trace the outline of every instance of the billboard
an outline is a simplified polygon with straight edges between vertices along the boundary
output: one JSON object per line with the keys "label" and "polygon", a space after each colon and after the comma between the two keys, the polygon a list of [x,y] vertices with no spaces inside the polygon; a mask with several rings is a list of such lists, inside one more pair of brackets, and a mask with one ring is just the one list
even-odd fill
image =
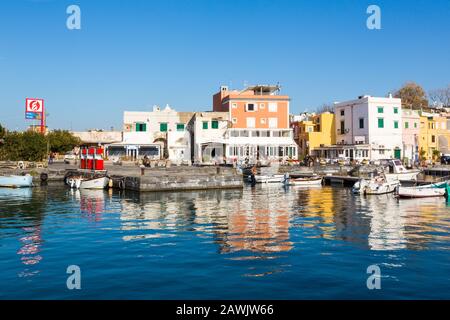
{"label": "billboard", "polygon": [[26,98],[26,104],[25,117],[26,119],[35,120],[42,120],[43,115],[44,111],[44,100],[42,99],[30,98]]}

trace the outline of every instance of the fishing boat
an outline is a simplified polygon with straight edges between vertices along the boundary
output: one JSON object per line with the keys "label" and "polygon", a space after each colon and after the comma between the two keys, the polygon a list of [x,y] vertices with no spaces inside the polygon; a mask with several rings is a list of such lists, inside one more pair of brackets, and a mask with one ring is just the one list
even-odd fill
{"label": "fishing boat", "polygon": [[108,186],[109,182],[109,178],[105,175],[105,176],[89,178],[81,177],[82,176],[77,177],[73,177],[69,178],[67,182],[71,188],[82,189],[104,189]]}
{"label": "fishing boat", "polygon": [[400,186],[397,191],[397,196],[401,198],[420,198],[437,197],[441,197],[446,195],[447,186],[448,186],[447,182],[439,182],[441,183],[436,183],[428,185],[420,186],[408,187],[404,187]]}
{"label": "fishing boat", "polygon": [[322,177],[320,176],[310,176],[312,177],[296,178],[290,178],[290,177],[284,180],[285,185],[294,186],[320,186],[322,183]]}
{"label": "fishing boat", "polygon": [[373,195],[386,194],[394,192],[400,184],[399,180],[389,178],[385,175],[379,175],[369,180],[363,179],[356,182],[352,188],[352,192],[356,194]]}
{"label": "fishing boat", "polygon": [[409,170],[405,168],[400,160],[396,159],[390,159],[388,160],[384,160],[384,163],[386,167],[388,167],[389,172],[385,172],[386,177],[390,180],[407,181],[417,180],[417,177],[420,172],[421,171],[417,169]]}
{"label": "fishing boat", "polygon": [[0,187],[20,188],[31,187],[33,186],[33,177],[30,175],[16,176],[18,175],[11,175],[7,176],[0,176]]}

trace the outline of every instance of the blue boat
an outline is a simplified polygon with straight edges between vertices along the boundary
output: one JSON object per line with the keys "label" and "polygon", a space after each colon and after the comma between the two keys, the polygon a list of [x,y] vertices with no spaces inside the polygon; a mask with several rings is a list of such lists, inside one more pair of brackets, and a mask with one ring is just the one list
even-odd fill
{"label": "blue boat", "polygon": [[31,187],[33,186],[33,177],[30,175],[19,176],[13,175],[9,175],[11,176],[0,176],[0,187],[20,188]]}

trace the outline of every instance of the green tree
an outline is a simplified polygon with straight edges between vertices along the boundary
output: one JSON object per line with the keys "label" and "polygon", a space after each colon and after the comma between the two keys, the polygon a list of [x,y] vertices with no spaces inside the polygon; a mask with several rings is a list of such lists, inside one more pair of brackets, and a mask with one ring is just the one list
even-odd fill
{"label": "green tree", "polygon": [[46,135],[49,142],[49,147],[52,152],[63,153],[70,151],[76,146],[80,145],[81,142],[79,138],[74,136],[69,132],[65,130],[55,130]]}
{"label": "green tree", "polygon": [[41,161],[46,158],[46,154],[47,142],[46,138],[42,134],[34,132],[28,131],[23,133],[17,132],[7,133],[4,137],[4,143],[1,149],[0,157],[4,160],[19,161]]}
{"label": "green tree", "polygon": [[426,93],[424,89],[419,85],[413,82],[409,82],[405,84],[404,83],[403,87],[396,91],[394,95],[397,98],[402,98],[402,105],[412,109],[420,109],[428,107],[428,101]]}

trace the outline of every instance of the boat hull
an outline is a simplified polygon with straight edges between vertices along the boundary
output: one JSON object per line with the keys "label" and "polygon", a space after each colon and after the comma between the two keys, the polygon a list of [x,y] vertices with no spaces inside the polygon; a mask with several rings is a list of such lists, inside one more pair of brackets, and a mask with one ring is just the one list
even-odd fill
{"label": "boat hull", "polygon": [[0,187],[19,188],[33,187],[33,178],[30,174],[25,176],[1,176],[0,179]]}
{"label": "boat hull", "polygon": [[423,186],[421,187],[399,187],[398,192],[398,196],[401,198],[424,198],[437,197],[441,197],[446,195],[446,189],[447,188],[443,187]]}
{"label": "boat hull", "polygon": [[377,195],[393,193],[398,185],[399,184],[394,184],[387,183],[377,186],[369,186],[364,189],[363,192],[366,195]]}
{"label": "boat hull", "polygon": [[390,181],[386,179],[380,178],[382,177],[378,177],[371,180],[365,180],[363,179],[355,183],[351,191],[356,194],[373,195],[377,195],[393,193],[400,184],[399,180]]}
{"label": "boat hull", "polygon": [[81,181],[80,188],[81,189],[104,189],[108,186],[109,180],[109,178],[107,177],[103,177],[99,178]]}
{"label": "boat hull", "polygon": [[298,179],[290,179],[286,181],[286,185],[293,186],[320,186],[322,183],[322,178],[306,179],[300,178]]}
{"label": "boat hull", "polygon": [[73,178],[68,179],[68,183],[71,188],[80,189],[104,189],[108,186],[109,182],[109,178],[105,176],[106,177],[92,178],[94,179]]}

